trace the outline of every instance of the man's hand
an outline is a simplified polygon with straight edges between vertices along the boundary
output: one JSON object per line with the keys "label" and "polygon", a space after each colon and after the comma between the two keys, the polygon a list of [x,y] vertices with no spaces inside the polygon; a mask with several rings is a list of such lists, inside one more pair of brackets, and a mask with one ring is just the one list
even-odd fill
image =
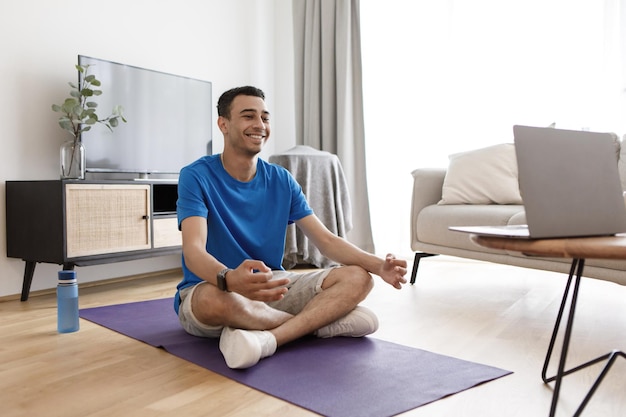
{"label": "man's hand", "polygon": [[288,290],[285,286],[289,283],[289,278],[277,279],[273,279],[272,271],[262,261],[252,260],[245,260],[240,266],[235,269],[228,272],[226,276],[227,285],[229,290],[244,296],[249,299],[265,302],[276,301],[282,299]]}
{"label": "man's hand", "polygon": [[385,281],[397,289],[401,289],[403,284],[404,284],[408,281],[403,277],[407,272],[407,264],[406,260],[398,259],[397,260],[393,254],[387,254],[384,262],[381,267],[381,271],[378,275]]}

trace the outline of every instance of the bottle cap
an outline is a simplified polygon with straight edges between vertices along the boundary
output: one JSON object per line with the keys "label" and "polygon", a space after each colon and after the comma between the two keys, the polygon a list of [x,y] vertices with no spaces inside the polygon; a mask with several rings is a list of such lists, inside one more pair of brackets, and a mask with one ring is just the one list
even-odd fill
{"label": "bottle cap", "polygon": [[76,271],[70,270],[60,270],[62,271],[58,271],[58,282],[60,283],[67,284],[76,283]]}

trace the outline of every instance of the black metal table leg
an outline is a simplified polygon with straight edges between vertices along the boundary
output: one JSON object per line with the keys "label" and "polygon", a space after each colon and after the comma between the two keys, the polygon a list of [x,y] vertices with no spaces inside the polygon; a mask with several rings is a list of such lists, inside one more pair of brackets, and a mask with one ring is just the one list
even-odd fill
{"label": "black metal table leg", "polygon": [[[551,407],[549,416],[552,417],[555,415],[563,376],[564,376],[565,366],[571,335],[571,331],[573,326],[574,316],[582,272],[584,268],[584,259],[573,260],[573,265],[577,260],[577,268],[576,275],[569,311],[563,342],[562,349],[555,381],[555,385]],[[574,270],[572,266],[571,272]]]}
{"label": "black metal table leg", "polygon": [[[561,303],[542,370],[542,379],[546,384],[555,380],[555,384],[549,417],[553,417],[555,415],[563,377],[600,362],[607,361],[603,369],[574,414],[574,417],[580,416],[585,407],[608,372],[615,360],[619,357],[626,358],[626,356],[623,352],[615,350],[611,352],[565,371],[565,365],[570,342],[573,325],[575,311],[581,279],[584,268],[584,259],[574,259],[570,271],[563,297]],[[547,378],[547,371],[553,351],[556,340],[558,334],[570,291],[571,284],[574,279],[574,285],[571,297],[562,348],[556,375]]]}
{"label": "black metal table leg", "polygon": [[575,417],[579,416],[584,408],[587,404],[604,378],[607,374],[612,365],[619,356],[626,359],[626,355],[622,352],[617,350],[613,350],[613,351],[597,359],[600,359],[592,363],[595,363],[603,360],[607,360],[606,364],[599,375],[586,396],[580,405],[574,416]]}
{"label": "black metal table leg", "polygon": [[553,351],[557,336],[559,331],[562,318],[565,309],[570,288],[576,269],[578,262],[576,258],[572,263],[565,289],[557,316],[549,345],[543,366],[541,376],[544,383],[552,382],[555,378],[555,376],[547,377],[547,371]]}

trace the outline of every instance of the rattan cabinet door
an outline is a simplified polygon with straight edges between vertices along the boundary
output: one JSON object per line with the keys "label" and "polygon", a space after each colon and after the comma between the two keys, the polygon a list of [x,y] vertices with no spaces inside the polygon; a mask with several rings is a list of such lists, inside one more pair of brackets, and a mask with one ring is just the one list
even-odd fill
{"label": "rattan cabinet door", "polygon": [[65,184],[66,236],[66,253],[68,258],[101,254],[151,249],[150,202],[150,186],[142,184]]}

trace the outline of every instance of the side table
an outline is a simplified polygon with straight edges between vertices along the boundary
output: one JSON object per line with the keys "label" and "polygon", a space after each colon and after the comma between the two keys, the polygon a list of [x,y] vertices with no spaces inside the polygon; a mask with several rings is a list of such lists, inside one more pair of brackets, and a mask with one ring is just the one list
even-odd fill
{"label": "side table", "polygon": [[[542,378],[544,383],[555,382],[549,417],[555,416],[562,381],[563,377],[600,362],[607,362],[573,416],[579,416],[618,357],[626,358],[626,354],[618,349],[565,371],[565,365],[570,342],[578,294],[585,263],[585,259],[626,259],[626,235],[621,235],[602,237],[547,239],[524,239],[487,236],[472,234],[470,237],[473,242],[484,247],[520,252],[527,255],[553,257],[569,258],[573,260],[563,296],[542,370]],[[547,371],[568,299],[572,282],[574,282],[569,303],[569,309],[557,372],[555,376],[547,377]]]}
{"label": "side table", "polygon": [[[269,162],[280,165],[289,170],[301,187],[311,207],[317,216],[330,231],[341,237],[345,237],[352,228],[352,216],[349,192],[343,170],[337,156],[328,152],[320,151],[308,146],[299,145],[280,154],[276,154],[269,157]],[[283,265],[287,270],[299,264],[308,264],[321,268],[325,268],[336,264],[332,261],[323,256],[315,246],[293,224],[288,226],[286,238]]]}

